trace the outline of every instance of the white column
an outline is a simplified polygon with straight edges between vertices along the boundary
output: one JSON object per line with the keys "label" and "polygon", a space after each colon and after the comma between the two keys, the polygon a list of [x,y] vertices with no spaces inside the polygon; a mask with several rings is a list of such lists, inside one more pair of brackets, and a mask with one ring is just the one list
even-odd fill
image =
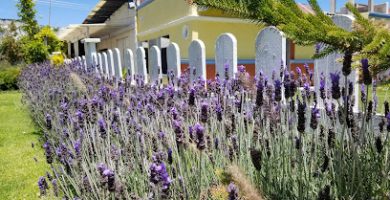
{"label": "white column", "polygon": [[97,66],[93,66],[94,62],[93,59],[93,55],[97,53],[96,48],[96,44],[100,42],[101,41],[100,38],[86,38],[81,41],[84,45],[86,61],[87,68],[91,67],[95,67]]}
{"label": "white column", "polygon": [[76,41],[73,43],[74,53],[75,53],[74,56],[75,57],[81,56],[79,54],[79,45],[78,41]]}
{"label": "white column", "polygon": [[71,46],[72,43],[68,41],[67,44],[68,45],[67,54],[68,58],[71,58],[72,54],[71,56],[71,52],[72,44]]}
{"label": "white column", "polygon": [[336,14],[336,0],[330,0],[330,14]]}
{"label": "white column", "polygon": [[368,0],[368,12],[374,12],[374,0]]}

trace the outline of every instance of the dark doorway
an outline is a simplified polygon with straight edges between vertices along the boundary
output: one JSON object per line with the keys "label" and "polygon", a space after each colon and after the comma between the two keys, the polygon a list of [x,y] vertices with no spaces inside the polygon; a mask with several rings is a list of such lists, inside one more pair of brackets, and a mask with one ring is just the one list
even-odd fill
{"label": "dark doorway", "polygon": [[79,56],[81,56],[85,55],[84,43],[81,43],[81,41],[78,41],[79,45]]}

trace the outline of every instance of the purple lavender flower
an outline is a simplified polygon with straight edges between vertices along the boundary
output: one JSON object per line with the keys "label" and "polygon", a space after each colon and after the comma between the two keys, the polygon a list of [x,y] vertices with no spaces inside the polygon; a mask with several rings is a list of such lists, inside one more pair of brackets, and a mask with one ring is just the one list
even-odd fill
{"label": "purple lavender flower", "polygon": [[193,126],[189,126],[189,131],[190,141],[192,142],[194,139],[194,127]]}
{"label": "purple lavender flower", "polygon": [[207,102],[203,102],[201,106],[201,110],[200,121],[203,123],[207,123],[208,117],[208,106],[209,106]]}
{"label": "purple lavender flower", "polygon": [[171,165],[173,163],[172,150],[171,148],[168,148],[168,153],[167,151],[168,157],[168,163]]}
{"label": "purple lavender flower", "polygon": [[81,156],[81,154],[82,144],[80,139],[78,139],[74,144],[74,149],[77,157]]}
{"label": "purple lavender flower", "polygon": [[364,102],[365,102],[365,101],[367,97],[365,96],[367,96],[365,86],[364,84],[361,84],[361,101]]}
{"label": "purple lavender flower", "polygon": [[190,89],[189,100],[188,105],[190,106],[194,106],[195,104],[195,89],[193,88]]}
{"label": "purple lavender flower", "polygon": [[311,113],[311,119],[310,126],[313,130],[317,129],[318,124],[318,120],[320,117],[320,110],[315,106],[316,107],[312,108]]}
{"label": "purple lavender flower", "polygon": [[216,108],[216,112],[217,120],[221,122],[222,120],[223,111],[222,106],[218,103]]}
{"label": "purple lavender flower", "polygon": [[238,189],[235,185],[234,183],[230,183],[228,187],[228,191],[229,195],[228,199],[231,200],[238,200],[239,198],[238,194],[239,190]]}
{"label": "purple lavender flower", "polygon": [[275,101],[279,101],[277,102],[281,101],[282,96],[281,93],[281,81],[279,80],[275,80],[274,84],[275,92]]}
{"label": "purple lavender flower", "polygon": [[108,190],[111,192],[115,192],[115,173],[111,170],[109,169],[107,169],[103,171],[103,176],[102,176],[104,180],[105,184],[107,184]]}
{"label": "purple lavender flower", "polygon": [[103,138],[106,138],[107,135],[106,128],[107,127],[105,122],[104,119],[103,120],[102,118],[98,120],[98,124],[100,136]]}
{"label": "purple lavender flower", "polygon": [[102,185],[107,187],[110,192],[114,192],[115,190],[115,173],[107,167],[104,163],[99,163],[97,167],[99,173],[102,179],[101,180]]}
{"label": "purple lavender flower", "polygon": [[51,147],[51,143],[50,145],[49,141],[48,141],[44,143],[43,147],[45,151],[45,153],[46,159],[48,164],[52,164],[53,162],[53,152]]}
{"label": "purple lavender flower", "polygon": [[305,103],[300,101],[299,99],[298,102],[298,108],[297,112],[298,118],[297,130],[302,133],[306,132],[305,131],[305,122],[306,120],[305,115],[306,105]]}
{"label": "purple lavender flower", "polygon": [[176,142],[178,146],[179,146],[183,145],[185,141],[184,132],[182,128],[182,125],[180,121],[176,120],[174,121],[173,122],[173,126],[176,137]]}
{"label": "purple lavender flower", "polygon": [[256,96],[256,105],[259,109],[263,104],[263,99],[264,99],[263,97],[264,85],[263,81],[264,77],[263,78],[262,72],[260,72],[259,79],[257,82],[256,87],[257,87]]}
{"label": "purple lavender flower", "polygon": [[196,135],[196,139],[197,147],[199,150],[204,150],[206,148],[206,144],[204,131],[205,131],[203,126],[201,124],[197,123],[194,127]]}
{"label": "purple lavender flower", "polygon": [[115,146],[116,145],[111,145],[111,151],[110,149],[111,155],[111,159],[114,161],[119,161],[120,157],[122,153],[121,149]]}
{"label": "purple lavender flower", "polygon": [[299,79],[302,75],[302,72],[300,68],[298,67],[297,66],[296,71]]}
{"label": "purple lavender flower", "polygon": [[66,166],[67,171],[69,172],[70,168],[70,165],[72,161],[73,156],[69,150],[68,149],[65,143],[61,143],[56,149],[56,154],[59,160],[62,164]]}
{"label": "purple lavender flower", "polygon": [[245,66],[241,65],[240,65],[237,67],[238,71],[238,72],[243,73],[245,73],[246,69]]}
{"label": "purple lavender flower", "polygon": [[305,82],[304,85],[304,89],[306,98],[310,98],[310,86],[308,82]]}
{"label": "purple lavender flower", "polygon": [[165,132],[161,131],[158,133],[158,138],[160,139],[164,139],[166,135]]}
{"label": "purple lavender flower", "polygon": [[320,81],[320,86],[319,91],[320,89],[320,95],[321,99],[325,100],[326,96],[325,88],[326,80],[323,72],[321,72]]}
{"label": "purple lavender flower", "polygon": [[225,79],[228,80],[230,78],[229,75],[229,70],[230,66],[229,63],[225,63],[224,66]]}
{"label": "purple lavender flower", "polygon": [[84,115],[82,111],[81,110],[77,110],[75,114],[75,115],[77,119],[80,124],[83,123],[84,117]]}
{"label": "purple lavender flower", "polygon": [[58,184],[56,179],[53,179],[52,181],[53,191],[55,196],[58,197],[59,195]]}
{"label": "purple lavender flower", "polygon": [[53,129],[52,128],[52,118],[50,114],[46,114],[46,128],[49,130]]}
{"label": "purple lavender flower", "polygon": [[103,163],[99,163],[97,166],[98,171],[100,175],[103,175],[103,173],[107,168],[107,166]]}
{"label": "purple lavender flower", "polygon": [[150,167],[150,182],[155,185],[159,185],[161,186],[161,190],[164,195],[168,195],[169,189],[171,182],[172,182],[166,169],[166,167],[164,163],[162,162],[160,163],[152,163],[152,165]]}
{"label": "purple lavender flower", "polygon": [[370,85],[372,82],[372,78],[369,68],[369,63],[368,59],[363,59],[361,60],[362,72],[362,79],[364,80],[362,80],[365,85]]}
{"label": "purple lavender flower", "polygon": [[40,195],[42,196],[46,195],[47,191],[49,188],[47,183],[45,177],[40,177],[38,181],[38,186],[40,190]]}
{"label": "purple lavender flower", "polygon": [[337,100],[338,99],[341,97],[339,82],[340,80],[340,73],[330,73],[330,75],[332,86],[331,88],[332,92],[332,98]]}

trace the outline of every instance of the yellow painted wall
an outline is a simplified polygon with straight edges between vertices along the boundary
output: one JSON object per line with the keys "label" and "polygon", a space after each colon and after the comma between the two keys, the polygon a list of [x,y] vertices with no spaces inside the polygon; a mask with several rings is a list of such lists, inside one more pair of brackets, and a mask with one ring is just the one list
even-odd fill
{"label": "yellow painted wall", "polygon": [[196,7],[190,5],[184,0],[154,0],[153,2],[138,10],[138,32],[142,32],[153,28],[176,20],[185,16],[196,15]]}
{"label": "yellow painted wall", "polygon": [[313,46],[302,46],[296,45],[295,48],[295,59],[311,59],[315,52],[315,47]]}
{"label": "yellow painted wall", "polygon": [[[154,39],[162,36],[169,35],[171,42],[177,43],[181,49],[181,54],[183,58],[188,58],[188,47],[192,40],[196,39],[200,39],[205,43],[206,49],[206,55],[209,60],[215,57],[215,43],[219,35],[223,33],[229,32],[236,36],[238,45],[238,55],[239,59],[254,59],[255,55],[255,40],[258,33],[262,27],[258,25],[245,23],[212,22],[196,20],[191,20],[193,21],[184,22],[175,26],[166,28],[146,35],[142,35],[138,37],[138,41],[146,41]],[[190,32],[189,36],[186,40],[182,34],[184,26],[188,26]]]}
{"label": "yellow painted wall", "polygon": [[[146,41],[155,39],[164,36],[169,35],[170,41],[178,44],[181,50],[181,54],[182,58],[188,58],[188,47],[192,40],[199,39],[205,43],[207,60],[215,58],[215,43],[219,35],[226,32],[231,33],[237,38],[238,54],[239,59],[255,59],[255,41],[257,35],[264,26],[242,21],[241,23],[235,18],[217,10],[211,9],[199,9],[189,5],[185,0],[155,0],[138,11],[138,41]],[[297,46],[295,50],[296,54],[294,59],[310,59],[314,52],[314,48],[310,47],[303,47]],[[183,30],[186,25],[189,29],[189,36],[186,40],[183,36]]]}
{"label": "yellow painted wall", "polygon": [[198,38],[204,42],[206,46],[206,55],[209,59],[215,57],[215,44],[218,37],[220,35],[223,33],[232,33],[237,39],[237,50],[239,59],[255,59],[255,43],[256,37],[262,28],[262,26],[254,24],[244,23],[246,22],[240,23],[216,22],[196,21],[192,22],[192,29],[198,33]]}
{"label": "yellow painted wall", "polygon": [[198,11],[198,15],[201,16],[207,16],[222,17],[233,18],[235,17],[221,10],[219,10],[211,8],[199,8]]}

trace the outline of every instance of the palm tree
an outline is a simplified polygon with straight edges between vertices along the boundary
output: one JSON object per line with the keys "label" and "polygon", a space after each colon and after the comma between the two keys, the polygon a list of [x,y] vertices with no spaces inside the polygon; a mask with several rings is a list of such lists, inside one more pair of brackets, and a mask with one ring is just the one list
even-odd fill
{"label": "palm tree", "polygon": [[321,9],[316,0],[308,0],[309,4],[315,13],[304,13],[298,6],[294,0],[191,0],[191,2],[197,5],[221,10],[235,16],[250,20],[256,23],[263,23],[277,27],[286,34],[287,37],[300,45],[312,45],[320,43],[325,44],[325,49],[317,53],[314,58],[323,57],[331,53],[336,52],[344,53],[343,69],[343,73],[346,77],[351,71],[353,60],[359,60],[366,57],[369,60],[370,70],[374,75],[390,67],[388,64],[390,61],[390,35],[389,31],[384,25],[380,25],[372,20],[363,17],[353,5],[348,3],[346,6],[356,19],[351,32],[341,28],[334,24],[330,15],[325,14]]}

